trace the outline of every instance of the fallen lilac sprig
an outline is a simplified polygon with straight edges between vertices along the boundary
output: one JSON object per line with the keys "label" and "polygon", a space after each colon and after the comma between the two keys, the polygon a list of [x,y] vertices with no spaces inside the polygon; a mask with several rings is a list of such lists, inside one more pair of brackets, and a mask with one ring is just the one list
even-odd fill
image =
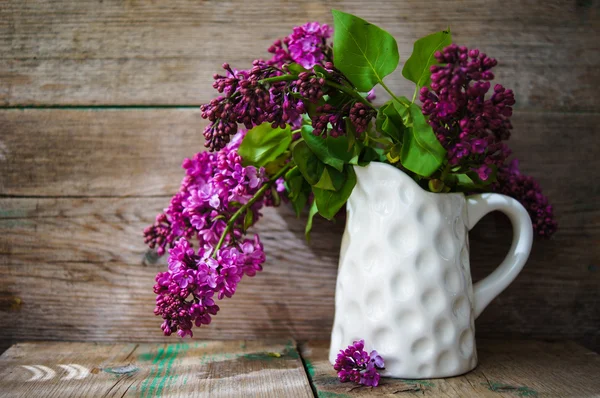
{"label": "fallen lilac sprig", "polygon": [[374,349],[369,355],[364,349],[364,340],[361,339],[355,342],[344,350],[341,350],[337,357],[334,367],[341,382],[346,382],[351,381],[362,385],[375,387],[379,385],[380,375],[377,369],[384,369],[384,360]]}

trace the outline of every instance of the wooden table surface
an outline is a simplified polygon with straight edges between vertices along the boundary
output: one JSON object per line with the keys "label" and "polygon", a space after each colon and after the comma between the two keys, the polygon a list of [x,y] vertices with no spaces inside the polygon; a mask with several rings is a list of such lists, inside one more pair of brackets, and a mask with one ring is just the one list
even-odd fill
{"label": "wooden table surface", "polygon": [[[28,340],[144,341],[165,342],[154,314],[153,277],[166,265],[144,246],[141,232],[166,205],[182,180],[181,160],[203,149],[202,131],[205,124],[197,107],[214,97],[211,77],[225,60],[236,68],[247,68],[254,58],[268,56],[266,50],[274,39],[289,34],[293,26],[314,20],[331,23],[330,8],[354,13],[390,31],[398,40],[401,62],[387,84],[399,94],[412,93],[412,86],[401,77],[402,65],[411,53],[413,40],[449,26],[457,43],[479,48],[499,60],[496,80],[515,91],[517,102],[513,119],[514,131],[510,143],[524,171],[538,179],[555,208],[560,230],[551,241],[535,241],[530,260],[519,277],[477,320],[478,337],[526,336],[530,338],[572,340],[600,351],[600,187],[597,176],[600,165],[600,98],[598,91],[600,65],[600,3],[587,0],[469,0],[277,1],[111,0],[0,0],[0,286],[0,351],[13,343]],[[304,219],[297,219],[288,206],[267,210],[255,230],[261,234],[268,257],[263,273],[242,281],[234,298],[223,301],[213,323],[194,332],[201,339],[294,339],[301,341],[328,339],[333,318],[335,281],[343,220],[333,224],[317,219],[310,244],[304,240]],[[499,264],[510,245],[510,227],[504,215],[489,215],[470,234],[474,280],[488,274]],[[378,103],[386,100],[380,89]]]}
{"label": "wooden table surface", "polygon": [[294,341],[212,341],[181,340],[172,344],[135,343],[21,343],[13,346],[0,357],[0,397],[8,397],[215,397],[363,397],[376,396],[455,397],[459,398],[482,397],[600,397],[600,356],[573,343],[508,340],[504,341],[478,340],[479,365],[475,370],[462,376],[443,379],[417,380],[382,378],[380,387],[374,388],[339,382],[328,359],[328,341],[314,341],[297,346]]}

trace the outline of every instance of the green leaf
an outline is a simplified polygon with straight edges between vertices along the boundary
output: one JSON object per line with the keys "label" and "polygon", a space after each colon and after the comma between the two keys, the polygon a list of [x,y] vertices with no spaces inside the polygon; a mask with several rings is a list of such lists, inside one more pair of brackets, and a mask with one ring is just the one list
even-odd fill
{"label": "green leaf", "polygon": [[309,240],[310,236],[310,232],[312,228],[314,215],[315,216],[318,212],[317,206],[315,201],[314,200],[310,208],[308,217],[305,229],[305,236],[307,241]]}
{"label": "green leaf", "polygon": [[326,138],[327,146],[330,154],[334,157],[341,160],[345,163],[348,163],[351,158],[352,158],[353,154],[351,150],[352,148],[349,144],[349,138],[343,135],[338,137],[333,137],[329,136]]}
{"label": "green leaf", "polygon": [[327,190],[337,191],[341,189],[346,179],[346,175],[344,172],[340,172],[330,166],[326,166],[324,169],[320,179],[314,186],[315,187]]}
{"label": "green leaf", "polygon": [[347,148],[347,152],[353,153],[352,152],[352,150],[356,142],[356,138],[357,134],[355,128],[353,124],[350,120],[350,118],[345,118],[346,132],[347,141],[348,145]]}
{"label": "green leaf", "polygon": [[382,145],[385,147],[393,145],[394,143],[392,139],[384,135],[382,136],[378,136],[374,135],[371,133],[367,132],[365,141],[367,145],[375,146],[371,143],[374,143]]}
{"label": "green leaf", "polygon": [[297,216],[299,217],[307,202],[311,190],[311,186],[307,182],[299,171],[297,167],[295,167],[286,174],[285,179],[285,184],[289,200],[291,201]]}
{"label": "green leaf", "polygon": [[481,188],[481,186],[474,181],[466,174],[453,174],[453,180],[455,177],[456,181],[456,187],[462,191],[476,190]]}
{"label": "green leaf", "polygon": [[416,41],[411,56],[406,62],[402,71],[402,75],[409,80],[413,81],[418,87],[429,86],[431,79],[430,67],[437,62],[434,56],[435,52],[441,50],[452,43],[451,32],[448,30],[431,34]]}
{"label": "green leaf", "polygon": [[277,173],[287,162],[289,159],[289,152],[285,151],[285,152],[272,161],[267,163],[264,167],[267,174],[268,175],[273,175]]}
{"label": "green leaf", "polygon": [[352,165],[346,167],[347,176],[346,181],[339,191],[324,190],[313,186],[313,190],[315,201],[317,205],[318,211],[324,218],[331,220],[335,215],[347,201],[356,183],[356,176]]}
{"label": "green leaf", "polygon": [[294,200],[292,200],[292,205],[296,214],[297,217],[300,217],[302,211],[306,205],[307,201],[308,202],[309,195],[303,191],[302,190]]}
{"label": "green leaf", "polygon": [[287,65],[287,70],[293,74],[299,74],[308,70],[303,67],[303,66],[297,63],[291,63]]}
{"label": "green leaf", "polygon": [[299,170],[308,183],[312,185],[316,184],[319,180],[325,166],[315,155],[310,149],[305,141],[300,141],[293,147],[293,158]]}
{"label": "green leaf", "polygon": [[300,216],[308,200],[311,191],[311,187],[303,178],[300,182],[301,187],[299,189],[293,197],[289,197],[291,201],[297,217],[301,217]]}
{"label": "green leaf", "polygon": [[396,106],[397,102],[391,99],[379,108],[376,119],[376,129],[391,138],[395,142],[402,142],[405,127],[401,116]]}
{"label": "green leaf", "polygon": [[288,180],[285,181],[286,188],[288,192],[288,196],[291,200],[298,196],[302,189],[303,185],[305,181],[303,176],[302,175],[298,175],[293,177]]}
{"label": "green leaf", "polygon": [[320,77],[324,77],[326,78],[331,76],[331,75],[325,68],[320,65],[314,65],[313,68],[314,73],[318,76]]}
{"label": "green leaf", "polygon": [[292,140],[292,136],[289,124],[284,129],[278,128],[273,129],[270,123],[264,123],[248,131],[239,148],[238,152],[243,159],[244,166],[252,165],[256,167],[262,167],[273,161],[287,150]]}
{"label": "green leaf", "polygon": [[[317,115],[317,109],[321,106],[325,104],[325,101],[323,99],[319,99],[317,102],[315,102],[301,98],[303,99],[303,103],[306,110],[306,112],[303,116],[303,124],[312,127],[312,119],[316,117]],[[308,123],[304,123],[305,119],[304,115],[306,115],[307,120],[308,118]]]}
{"label": "green leaf", "polygon": [[385,162],[386,160],[385,152],[382,148],[377,148],[366,146],[362,152],[357,165],[364,166],[373,161],[380,162]]}
{"label": "green leaf", "polygon": [[412,119],[410,115],[410,107],[412,103],[406,97],[402,96],[397,98],[400,101],[393,101],[393,105],[400,116],[405,127],[408,127],[412,125]]}
{"label": "green leaf", "polygon": [[486,181],[481,180],[478,176],[476,172],[469,171],[463,174],[452,174],[448,176],[456,180],[455,186],[455,190],[468,192],[473,191],[478,191],[487,190],[489,185],[495,180],[495,169],[493,169],[492,174]]}
{"label": "green leaf", "polygon": [[336,90],[331,92],[327,95],[323,97],[325,103],[329,104],[336,108],[341,108],[347,103],[349,98],[347,94],[340,92]]}
{"label": "green leaf", "polygon": [[253,224],[254,220],[254,214],[252,210],[248,210],[245,215],[244,219],[243,230],[245,231]]}
{"label": "green leaf", "polygon": [[302,117],[302,125],[305,125],[312,126],[312,121],[310,115],[307,113],[303,113],[301,117]]}
{"label": "green leaf", "polygon": [[301,176],[301,173],[298,167],[299,166],[295,166],[288,170],[284,176],[284,180],[288,181],[289,180],[296,176]]}
{"label": "green leaf", "polygon": [[308,146],[317,157],[324,163],[333,167],[340,172],[343,170],[344,164],[349,162],[352,157],[352,153],[349,150],[348,140],[346,136],[341,136],[336,138],[329,136],[325,138],[314,135],[312,126],[303,126],[301,130],[301,135]]}
{"label": "green leaf", "polygon": [[445,150],[437,139],[431,127],[427,122],[420,108],[415,104],[411,104],[409,109],[412,126],[405,130],[401,155],[401,162],[404,167],[419,175],[427,177],[434,173],[441,165],[444,160],[446,154]]}
{"label": "green leaf", "polygon": [[383,78],[395,70],[399,61],[398,47],[395,39],[386,31],[358,17],[332,9],[334,24],[334,64],[354,85],[360,91],[367,92],[378,83],[382,83]]}

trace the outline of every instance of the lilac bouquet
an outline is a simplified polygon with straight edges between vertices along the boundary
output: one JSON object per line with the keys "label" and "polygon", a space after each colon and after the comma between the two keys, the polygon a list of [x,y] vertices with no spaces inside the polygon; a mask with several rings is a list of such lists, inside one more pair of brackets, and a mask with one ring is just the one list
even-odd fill
{"label": "lilac bouquet", "polygon": [[[222,74],[215,74],[213,86],[220,95],[201,107],[202,117],[210,121],[204,132],[206,150],[184,160],[185,178],[169,205],[144,232],[146,243],[161,255],[169,251],[168,270],[157,275],[154,290],[157,296],[155,314],[163,318],[162,329],[166,335],[192,336],[192,327],[209,324],[219,310],[216,301],[233,295],[243,276],[253,276],[262,269],[265,255],[259,236],[248,232],[261,215],[263,206],[277,206],[283,201],[290,204],[299,216],[308,207],[307,235],[316,214],[331,220],[345,204],[356,182],[354,168],[374,161],[392,164],[413,178],[420,186],[433,192],[499,192],[516,198],[527,208],[537,234],[548,237],[556,230],[552,209],[535,180],[519,172],[517,160],[509,160],[510,150],[506,144],[512,129],[510,119],[515,101],[513,92],[499,84],[491,85],[496,60],[479,51],[452,44],[450,31],[436,32],[417,41],[402,70],[403,76],[416,84],[412,99],[394,94],[382,80],[396,69],[399,59],[396,41],[389,33],[355,16],[333,10],[334,28],[314,22],[294,28],[291,35],[274,43],[268,50],[271,59],[257,59],[249,69],[236,69],[225,62]],[[363,377],[358,368],[344,361],[339,368],[351,380]],[[374,105],[374,89],[377,84],[392,97],[382,105]],[[375,377],[369,374],[369,384],[376,384]],[[367,360],[360,353],[360,367]]]}

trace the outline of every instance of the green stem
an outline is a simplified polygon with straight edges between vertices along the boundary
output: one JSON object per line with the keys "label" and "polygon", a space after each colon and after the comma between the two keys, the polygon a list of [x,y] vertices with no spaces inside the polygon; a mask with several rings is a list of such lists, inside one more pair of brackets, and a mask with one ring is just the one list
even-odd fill
{"label": "green stem", "polygon": [[446,166],[442,172],[441,177],[440,175],[440,180],[444,181],[445,183],[445,180],[450,171],[451,167],[450,163],[448,162]]}
{"label": "green stem", "polygon": [[289,169],[293,162],[290,162],[285,165],[264,185],[260,188],[248,202],[237,210],[232,216],[227,223],[226,227],[221,236],[217,244],[214,249],[212,256],[214,259],[216,256],[218,251],[223,244],[227,235],[231,232],[236,220],[258,200],[270,188],[273,183],[283,175]]}
{"label": "green stem", "polygon": [[395,96],[393,92],[387,87],[383,81],[379,81],[380,85],[388,92],[393,99],[400,103],[402,103],[402,102],[399,98]]}
{"label": "green stem", "polygon": [[278,76],[267,78],[260,80],[261,85],[262,84],[269,83],[274,83],[284,81],[293,81],[298,79],[298,75],[280,75],[282,76]]}
{"label": "green stem", "polygon": [[411,101],[411,104],[415,104],[414,103],[416,99],[417,93],[419,90],[419,86],[417,85],[414,92],[413,97]]}
{"label": "green stem", "polygon": [[353,97],[362,103],[372,108],[374,106],[357,92],[346,86],[333,82],[329,80],[326,80],[326,85],[337,89]]}

